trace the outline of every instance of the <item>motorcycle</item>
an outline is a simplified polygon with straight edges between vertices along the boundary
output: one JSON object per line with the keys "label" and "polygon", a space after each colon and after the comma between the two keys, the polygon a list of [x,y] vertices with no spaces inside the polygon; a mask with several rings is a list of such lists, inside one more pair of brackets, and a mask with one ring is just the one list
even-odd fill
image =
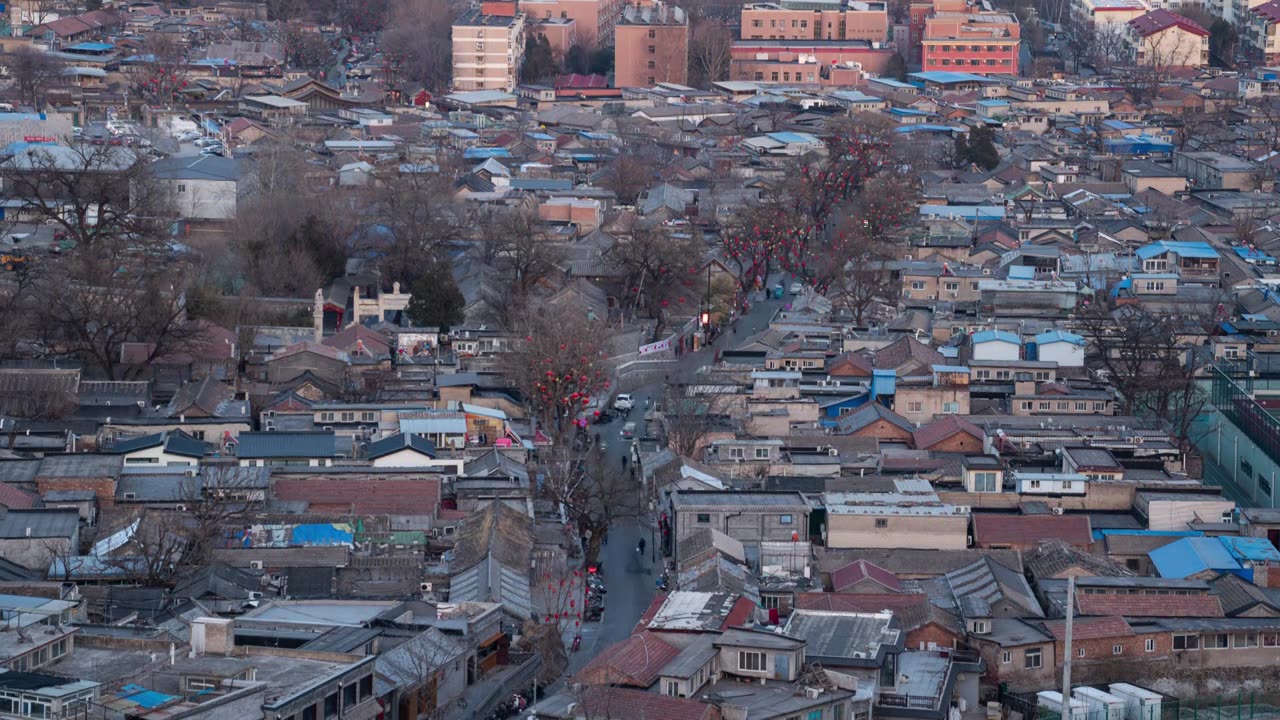
{"label": "motorcycle", "polygon": [[582,637],[580,633],[574,635],[572,642],[572,652],[577,652],[580,646]]}

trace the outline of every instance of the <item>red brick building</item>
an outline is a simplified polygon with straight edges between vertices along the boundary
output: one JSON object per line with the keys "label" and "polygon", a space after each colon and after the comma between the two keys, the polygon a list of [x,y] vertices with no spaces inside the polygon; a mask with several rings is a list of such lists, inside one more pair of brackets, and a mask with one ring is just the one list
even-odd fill
{"label": "red brick building", "polygon": [[1020,40],[1020,28],[1017,18],[1009,13],[979,11],[960,0],[936,0],[932,16],[927,19],[922,40],[922,71],[953,71],[981,75],[1018,75]]}
{"label": "red brick building", "polygon": [[620,87],[650,87],[658,83],[686,84],[688,73],[689,26],[686,14],[678,7],[655,0],[652,4],[626,5],[614,29],[615,41],[615,86]]}

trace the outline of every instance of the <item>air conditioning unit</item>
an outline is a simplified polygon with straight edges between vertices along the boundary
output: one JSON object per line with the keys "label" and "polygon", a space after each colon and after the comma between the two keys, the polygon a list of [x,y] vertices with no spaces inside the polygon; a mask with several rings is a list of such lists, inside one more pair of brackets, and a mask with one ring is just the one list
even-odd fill
{"label": "air conditioning unit", "polygon": [[804,689],[805,697],[809,699],[815,700],[819,698],[822,692],[820,688],[807,686]]}
{"label": "air conditioning unit", "polygon": [[957,298],[958,296],[958,292],[956,291],[951,291],[950,293],[950,297],[953,298]]}
{"label": "air conditioning unit", "polygon": [[249,562],[250,569],[259,570],[263,570],[263,561],[259,560],[254,560]]}
{"label": "air conditioning unit", "polygon": [[263,597],[263,593],[258,591],[248,591],[248,598],[250,601],[259,600]]}
{"label": "air conditioning unit", "polygon": [[1051,514],[1055,516],[1060,516],[1064,515],[1064,509],[1061,507],[1052,507],[1051,510]]}
{"label": "air conditioning unit", "polygon": [[966,515],[971,513],[971,506],[955,506],[953,512],[954,514],[959,515]]}
{"label": "air conditioning unit", "polygon": [[423,592],[433,592],[433,583],[429,582],[421,582],[420,585],[420,590]]}

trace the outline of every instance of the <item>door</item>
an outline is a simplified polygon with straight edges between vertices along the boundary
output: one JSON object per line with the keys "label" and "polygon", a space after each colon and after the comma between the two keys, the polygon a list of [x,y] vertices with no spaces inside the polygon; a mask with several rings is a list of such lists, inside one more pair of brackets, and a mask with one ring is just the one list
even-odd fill
{"label": "door", "polygon": [[1268,529],[1267,536],[1270,543],[1276,548],[1280,549],[1280,529]]}
{"label": "door", "polygon": [[784,653],[779,653],[775,658],[775,679],[782,680],[789,680],[789,657]]}

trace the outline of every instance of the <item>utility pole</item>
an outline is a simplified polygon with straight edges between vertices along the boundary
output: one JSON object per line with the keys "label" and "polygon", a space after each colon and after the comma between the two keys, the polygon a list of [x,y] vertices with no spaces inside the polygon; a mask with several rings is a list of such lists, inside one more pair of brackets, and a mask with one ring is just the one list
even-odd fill
{"label": "utility pole", "polygon": [[1072,643],[1075,585],[1075,575],[1068,576],[1067,601],[1065,627],[1065,645],[1063,665],[1063,683],[1062,687],[1063,703],[1062,720],[1074,720],[1072,711],[1071,690],[1071,667],[1073,650]]}

